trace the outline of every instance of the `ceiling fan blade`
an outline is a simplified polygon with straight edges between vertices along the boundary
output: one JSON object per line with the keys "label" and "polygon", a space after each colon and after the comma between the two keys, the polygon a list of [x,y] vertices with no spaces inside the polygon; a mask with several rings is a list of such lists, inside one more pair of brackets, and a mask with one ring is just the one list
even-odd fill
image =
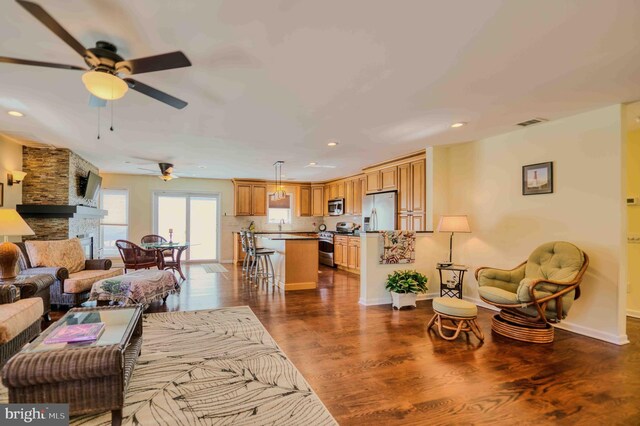
{"label": "ceiling fan blade", "polygon": [[89,51],[70,34],[50,15],[39,5],[35,3],[23,0],[16,0],[16,2],[22,6],[26,10],[79,54],[83,57],[88,57],[99,63],[99,61],[92,52]]}
{"label": "ceiling fan blade", "polygon": [[27,65],[44,67],[64,69],[75,70],[82,70],[86,71],[87,69],[82,67],[78,67],[73,65],[61,64],[30,60],[14,58],[0,56],[0,62],[15,64]]}
{"label": "ceiling fan blade", "polygon": [[115,68],[119,69],[123,67],[130,69],[132,74],[138,74],[171,69],[184,67],[188,67],[192,65],[188,58],[181,51],[179,51],[169,53],[119,62],[115,64]]}
{"label": "ceiling fan blade", "polygon": [[128,78],[124,79],[132,90],[134,90],[151,97],[166,104],[178,109],[182,109],[188,105],[188,103],[159,90],[138,81]]}

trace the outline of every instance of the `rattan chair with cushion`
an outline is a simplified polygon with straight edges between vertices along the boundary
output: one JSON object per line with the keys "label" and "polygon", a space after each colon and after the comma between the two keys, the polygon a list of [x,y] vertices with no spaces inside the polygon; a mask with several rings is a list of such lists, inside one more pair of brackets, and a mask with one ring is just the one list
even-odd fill
{"label": "rattan chair with cushion", "polygon": [[125,272],[130,269],[136,270],[143,269],[149,269],[155,267],[161,268],[161,261],[158,255],[157,250],[153,249],[148,250],[143,248],[132,242],[125,240],[117,240],[115,244],[118,249],[124,264]]}
{"label": "rattan chair with cushion", "polygon": [[575,299],[579,298],[580,292],[579,286],[589,263],[588,255],[571,243],[557,241],[543,244],[534,250],[526,261],[511,270],[507,270],[485,267],[479,268],[475,274],[478,284],[479,293],[482,300],[501,309],[500,313],[494,317],[492,324],[493,331],[514,339],[537,343],[549,343],[553,341],[553,327],[549,324],[559,322],[566,317]]}

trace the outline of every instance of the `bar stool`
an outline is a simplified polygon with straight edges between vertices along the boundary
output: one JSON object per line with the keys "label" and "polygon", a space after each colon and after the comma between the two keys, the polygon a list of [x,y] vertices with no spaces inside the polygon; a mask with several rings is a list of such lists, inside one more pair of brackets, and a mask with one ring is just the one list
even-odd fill
{"label": "bar stool", "polygon": [[244,228],[240,230],[241,244],[241,248],[243,253],[245,253],[242,266],[242,275],[246,275],[248,271],[251,258],[248,247],[247,240],[247,232]]}
{"label": "bar stool", "polygon": [[275,250],[264,248],[258,248],[256,242],[255,233],[250,231],[246,233],[246,237],[248,252],[251,257],[251,262],[248,270],[250,279],[257,279],[264,278],[268,282],[270,278],[275,286],[275,273],[271,259],[271,255],[275,254]]}

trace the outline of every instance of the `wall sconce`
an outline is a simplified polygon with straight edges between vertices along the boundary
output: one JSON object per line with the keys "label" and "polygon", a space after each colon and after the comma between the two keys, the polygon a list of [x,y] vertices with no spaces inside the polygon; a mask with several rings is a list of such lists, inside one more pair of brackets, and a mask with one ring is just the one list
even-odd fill
{"label": "wall sconce", "polygon": [[15,184],[20,184],[24,179],[27,174],[27,173],[20,171],[11,171],[11,172],[7,174],[7,180],[8,186],[11,186]]}

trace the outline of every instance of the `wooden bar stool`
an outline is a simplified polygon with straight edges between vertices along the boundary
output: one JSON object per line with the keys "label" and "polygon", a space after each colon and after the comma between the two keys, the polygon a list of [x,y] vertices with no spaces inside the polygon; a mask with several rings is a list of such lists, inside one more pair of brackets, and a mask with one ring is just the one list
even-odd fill
{"label": "wooden bar stool", "polygon": [[[436,324],[438,333],[444,340],[455,340],[461,332],[468,333],[470,330],[480,341],[484,341],[484,336],[476,321],[477,317],[477,305],[457,298],[446,298],[440,297],[433,299],[433,306],[434,314],[427,326],[427,331]],[[454,331],[453,336],[447,336],[442,329],[447,330]],[[450,321],[452,324],[445,324],[444,321]]]}

